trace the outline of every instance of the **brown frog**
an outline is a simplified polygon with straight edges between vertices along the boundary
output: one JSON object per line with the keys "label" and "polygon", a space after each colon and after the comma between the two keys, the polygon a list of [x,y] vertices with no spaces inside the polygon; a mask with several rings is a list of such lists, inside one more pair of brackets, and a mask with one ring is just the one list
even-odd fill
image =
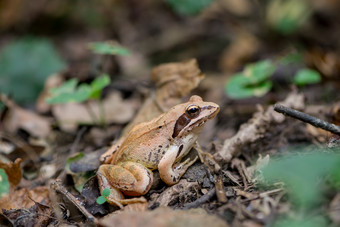
{"label": "brown frog", "polygon": [[212,102],[204,102],[200,96],[192,96],[188,102],[177,105],[172,108],[167,112],[155,118],[148,122],[141,123],[133,127],[122,142],[120,146],[116,146],[114,151],[111,149],[103,155],[101,159],[104,163],[99,168],[97,174],[101,193],[105,188],[109,188],[111,192],[107,199],[110,204],[120,206],[131,203],[142,202],[146,201],[144,197],[124,199],[124,195],[131,196],[138,196],[146,194],[152,185],[153,179],[153,175],[151,171],[158,169],[161,178],[166,184],[171,185],[176,184],[189,167],[197,160],[197,156],[194,160],[187,159],[182,162],[179,161],[190,151],[197,139],[206,121],[215,117],[219,111],[219,106]]}

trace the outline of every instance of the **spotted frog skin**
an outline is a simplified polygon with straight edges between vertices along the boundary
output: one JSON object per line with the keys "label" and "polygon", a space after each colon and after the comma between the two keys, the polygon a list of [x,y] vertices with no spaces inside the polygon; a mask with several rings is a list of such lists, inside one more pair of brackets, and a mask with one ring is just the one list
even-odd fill
{"label": "spotted frog skin", "polygon": [[176,184],[189,167],[197,160],[197,156],[194,160],[187,159],[181,163],[181,159],[190,151],[197,139],[206,121],[215,117],[219,111],[219,106],[212,102],[204,102],[200,96],[192,96],[188,102],[177,105],[172,108],[167,112],[155,118],[148,122],[141,123],[132,128],[120,145],[119,147],[112,148],[101,157],[103,164],[98,168],[97,176],[101,193],[105,188],[109,188],[111,192],[107,199],[110,204],[121,207],[127,204],[147,201],[142,197],[125,199],[124,195],[131,196],[140,196],[145,194],[149,191],[153,181],[153,177],[152,170],[158,169],[161,178],[166,184],[171,185]]}

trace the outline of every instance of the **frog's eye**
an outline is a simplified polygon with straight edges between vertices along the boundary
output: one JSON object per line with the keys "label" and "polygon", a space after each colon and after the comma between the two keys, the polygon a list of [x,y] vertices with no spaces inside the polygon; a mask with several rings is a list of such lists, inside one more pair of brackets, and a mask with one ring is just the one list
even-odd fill
{"label": "frog's eye", "polygon": [[185,112],[188,117],[191,118],[195,118],[199,114],[201,109],[200,108],[199,106],[195,105],[189,105],[186,110],[186,112]]}

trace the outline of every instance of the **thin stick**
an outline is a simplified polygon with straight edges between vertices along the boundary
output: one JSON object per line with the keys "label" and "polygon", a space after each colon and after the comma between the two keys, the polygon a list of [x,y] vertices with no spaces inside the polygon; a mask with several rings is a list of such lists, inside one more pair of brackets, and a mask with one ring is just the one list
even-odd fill
{"label": "thin stick", "polygon": [[185,204],[182,209],[185,210],[193,208],[197,208],[198,207],[202,204],[208,201],[214,196],[216,195],[216,188],[214,188],[212,189],[204,195],[198,199],[190,203]]}
{"label": "thin stick", "polygon": [[340,136],[340,127],[337,126],[333,124],[327,122],[320,119],[293,109],[279,104],[275,104],[274,106],[274,110],[278,112],[289,116],[300,120],[304,122],[308,123],[316,127],[321,128],[327,131],[331,132]]}
{"label": "thin stick", "polygon": [[51,183],[50,188],[54,190],[56,192],[60,193],[66,197],[72,204],[76,206],[81,213],[90,221],[94,223],[98,223],[98,221],[92,214],[87,211],[85,207],[81,204],[81,202],[77,199],[69,192],[67,190],[62,184],[60,179],[58,179]]}

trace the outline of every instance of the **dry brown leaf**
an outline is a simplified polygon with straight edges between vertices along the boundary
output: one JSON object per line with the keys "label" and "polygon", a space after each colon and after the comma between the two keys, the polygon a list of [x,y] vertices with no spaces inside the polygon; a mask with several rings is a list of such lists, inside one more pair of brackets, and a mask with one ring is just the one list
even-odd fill
{"label": "dry brown leaf", "polygon": [[49,195],[49,188],[45,186],[40,186],[30,190],[26,188],[23,188],[12,192],[8,195],[1,198],[0,199],[0,209],[5,209],[7,210],[12,209],[29,208],[35,204],[35,202],[44,204],[48,205],[50,204]]}
{"label": "dry brown leaf", "polygon": [[136,116],[124,129],[122,136],[126,135],[131,129],[135,125],[142,122],[148,121],[161,114],[177,104],[181,103],[181,98],[189,94],[193,89],[197,87],[200,82],[204,77],[199,68],[196,59],[192,59],[183,62],[175,63],[169,63],[160,65],[154,68],[152,72],[152,79],[156,85],[156,92],[153,94],[146,100]]}
{"label": "dry brown leaf", "polygon": [[106,216],[99,221],[100,225],[104,226],[137,227],[151,227],[149,226],[158,227],[204,227],[208,226],[221,227],[227,227],[228,225],[226,222],[214,215],[208,214],[202,209],[180,210],[173,210],[169,208],[164,207],[149,211],[142,212],[136,211],[130,211],[122,212],[118,214],[111,214]]}
{"label": "dry brown leaf", "polygon": [[[263,137],[267,131],[271,128],[272,124],[278,124],[284,122],[285,116],[274,111],[273,106],[269,106],[266,112],[261,110],[255,113],[251,119],[246,123],[242,125],[236,135],[224,141],[223,148],[214,155],[214,158],[218,161],[225,163],[229,162],[233,157],[237,156],[243,146],[247,144],[252,143]],[[304,96],[301,94],[299,94],[295,91],[294,91],[288,95],[288,96],[281,104],[285,106],[300,110],[304,108]]]}
{"label": "dry brown leaf", "polygon": [[8,99],[5,95],[1,95],[0,98],[9,109],[4,117],[3,124],[4,129],[9,132],[14,133],[19,129],[24,129],[33,136],[41,138],[47,137],[51,130],[50,123],[48,119],[30,111],[24,109],[15,104],[12,100]]}
{"label": "dry brown leaf", "polygon": [[[53,105],[52,108],[53,115],[57,118],[61,128],[65,131],[72,132],[76,130],[79,124],[91,124],[98,123],[100,116],[100,105],[98,101],[94,101],[87,103],[72,103]],[[133,101],[123,100],[119,92],[111,92],[102,102],[105,115],[104,117],[107,124],[116,123],[122,124],[127,122],[133,117],[136,107],[135,103]],[[95,117],[95,119],[93,119],[88,111],[89,108]]]}
{"label": "dry brown leaf", "polygon": [[0,168],[4,169],[5,172],[8,177],[8,180],[12,188],[13,188],[19,184],[22,178],[22,172],[20,166],[22,159],[18,158],[13,162],[3,163],[0,158]]}

